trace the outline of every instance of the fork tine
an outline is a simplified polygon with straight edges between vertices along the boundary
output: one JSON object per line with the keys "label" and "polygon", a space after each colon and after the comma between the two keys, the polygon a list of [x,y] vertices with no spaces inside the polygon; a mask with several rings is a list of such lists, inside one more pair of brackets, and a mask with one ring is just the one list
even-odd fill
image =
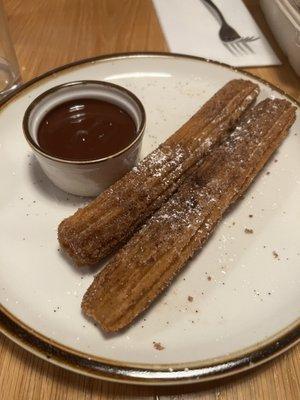
{"label": "fork tine", "polygon": [[256,36],[246,36],[246,37],[242,39],[246,42],[251,42],[255,41],[259,39],[259,36],[255,37]]}

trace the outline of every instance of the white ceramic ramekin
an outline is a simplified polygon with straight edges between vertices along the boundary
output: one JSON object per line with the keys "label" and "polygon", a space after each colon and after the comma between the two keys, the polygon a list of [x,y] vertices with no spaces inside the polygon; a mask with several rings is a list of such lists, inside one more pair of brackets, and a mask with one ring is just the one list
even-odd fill
{"label": "white ceramic ramekin", "polygon": [[[138,98],[132,93],[126,89],[117,85],[111,83],[98,81],[78,81],[67,83],[54,87],[38,96],[29,106],[26,111],[23,120],[23,129],[25,137],[37,158],[42,169],[52,182],[61,189],[69,193],[82,196],[95,196],[105,189],[131,169],[135,165],[138,160],[146,120],[144,107]],[[117,153],[107,157],[94,160],[82,161],[72,161],[52,156],[41,149],[37,141],[37,135],[39,124],[47,112],[59,104],[77,98],[95,98],[107,101],[116,104],[127,112],[133,119],[135,123],[137,131],[136,139],[125,148]]]}

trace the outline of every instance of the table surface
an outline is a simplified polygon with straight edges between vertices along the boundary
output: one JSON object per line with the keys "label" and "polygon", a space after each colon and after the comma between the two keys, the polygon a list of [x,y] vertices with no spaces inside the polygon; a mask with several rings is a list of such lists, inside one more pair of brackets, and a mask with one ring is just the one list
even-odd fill
{"label": "table surface", "polygon": [[[83,58],[108,53],[142,51],[168,51],[167,47],[152,4],[150,0],[28,0],[25,5],[24,0],[3,0],[9,19],[9,23],[24,82],[52,68]],[[60,400],[69,399],[76,400],[99,399],[103,400],[130,399],[181,399],[206,400],[219,399],[299,400],[300,396],[300,346],[295,347],[276,359],[252,371],[215,382],[188,386],[158,387],[139,387],[110,383],[77,375],[45,362],[27,352],[0,334],[0,399],[5,400]],[[256,0],[243,0],[282,61],[282,66],[245,69],[276,85],[298,100],[300,99],[300,81],[276,43],[269,30]]]}

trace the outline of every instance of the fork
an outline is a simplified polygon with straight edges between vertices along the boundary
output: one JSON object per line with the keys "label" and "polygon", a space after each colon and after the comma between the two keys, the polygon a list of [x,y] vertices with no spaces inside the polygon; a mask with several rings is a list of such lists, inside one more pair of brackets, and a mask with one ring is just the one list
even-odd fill
{"label": "fork", "polygon": [[253,49],[250,47],[249,43],[259,39],[259,37],[250,36],[242,37],[227,23],[222,13],[216,5],[210,0],[201,0],[205,3],[213,10],[214,10],[219,17],[221,21],[221,27],[219,31],[219,36],[222,42],[232,54],[236,55],[245,54],[250,53],[248,52],[254,53]]}

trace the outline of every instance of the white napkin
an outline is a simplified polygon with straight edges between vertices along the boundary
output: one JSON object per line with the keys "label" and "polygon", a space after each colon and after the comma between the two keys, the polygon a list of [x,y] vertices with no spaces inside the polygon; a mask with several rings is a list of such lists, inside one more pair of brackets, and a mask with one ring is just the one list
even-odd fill
{"label": "white napkin", "polygon": [[220,23],[208,7],[200,0],[153,0],[159,20],[171,52],[189,54],[211,59],[226,63],[233,66],[255,66],[278,65],[280,62],[264,36],[256,24],[254,20],[241,0],[213,0],[216,6],[220,9],[228,24],[236,30],[240,36],[259,36],[258,40],[248,44],[254,52],[244,55],[232,54],[224,45],[219,38],[218,34],[220,27]]}

